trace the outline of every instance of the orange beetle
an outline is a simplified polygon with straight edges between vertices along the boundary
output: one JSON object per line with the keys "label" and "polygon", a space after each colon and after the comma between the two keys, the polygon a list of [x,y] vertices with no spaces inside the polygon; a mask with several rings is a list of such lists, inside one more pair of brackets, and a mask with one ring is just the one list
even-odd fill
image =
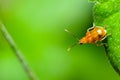
{"label": "orange beetle", "polygon": [[97,26],[93,26],[93,27],[88,29],[86,33],[86,36],[79,40],[79,44],[92,43],[98,43],[96,42],[101,41],[105,39],[106,38],[106,34],[107,32],[104,27]]}
{"label": "orange beetle", "polygon": [[104,45],[105,44],[106,46],[106,43],[97,44],[97,42],[102,41],[108,36],[107,34],[107,30],[106,32],[105,27],[97,26],[93,25],[93,27],[89,28],[86,33],[86,37],[85,35],[82,39],[79,39],[72,33],[66,29],[64,30],[67,32],[77,39],[78,41],[78,42],[74,44],[70,47],[68,49],[69,52],[71,48],[76,45],[79,44],[93,43],[97,45],[97,46],[100,45]]}

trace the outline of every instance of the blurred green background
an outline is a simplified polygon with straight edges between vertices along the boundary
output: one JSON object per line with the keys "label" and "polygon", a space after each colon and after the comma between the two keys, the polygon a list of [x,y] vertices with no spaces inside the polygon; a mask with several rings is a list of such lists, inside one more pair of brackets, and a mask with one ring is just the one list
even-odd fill
{"label": "blurred green background", "polygon": [[[80,45],[75,46],[70,52],[67,52],[67,48],[76,41],[73,37],[64,31],[65,28],[69,30],[75,34],[80,38],[85,35],[86,30],[87,28],[92,26],[93,21],[92,16],[92,11],[93,3],[88,3],[88,1],[86,0],[0,0],[0,17],[1,21],[5,24],[9,32],[20,49],[23,53],[24,57],[25,57],[29,64],[29,65],[39,78],[41,80],[120,80],[119,76],[114,70],[108,61],[108,60],[105,53],[104,47],[96,47],[98,46],[92,44]],[[0,80],[29,80],[28,76],[27,76],[18,60],[14,54],[6,41],[0,31]]]}

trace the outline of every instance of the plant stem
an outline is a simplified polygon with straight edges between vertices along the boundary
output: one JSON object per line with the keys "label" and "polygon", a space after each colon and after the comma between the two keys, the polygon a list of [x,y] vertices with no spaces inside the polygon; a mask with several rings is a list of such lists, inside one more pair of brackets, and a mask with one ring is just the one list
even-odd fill
{"label": "plant stem", "polygon": [[21,51],[18,49],[14,41],[8,32],[5,26],[3,25],[5,24],[2,24],[1,29],[3,35],[7,41],[13,51],[18,59],[24,70],[28,76],[30,80],[37,80],[37,77],[36,79],[35,74],[32,73],[34,72],[32,72],[27,64],[27,63],[24,58]]}

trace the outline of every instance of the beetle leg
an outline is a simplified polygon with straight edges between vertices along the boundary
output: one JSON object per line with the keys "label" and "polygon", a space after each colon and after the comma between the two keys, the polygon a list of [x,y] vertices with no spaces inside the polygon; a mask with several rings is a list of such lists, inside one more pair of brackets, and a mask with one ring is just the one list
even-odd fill
{"label": "beetle leg", "polygon": [[107,43],[101,42],[102,41],[97,41],[95,42],[96,46],[108,46]]}
{"label": "beetle leg", "polygon": [[93,23],[93,26],[95,26],[95,23]]}
{"label": "beetle leg", "polygon": [[93,26],[87,29],[87,32],[95,28],[95,23],[93,23]]}
{"label": "beetle leg", "polygon": [[94,26],[89,28],[88,27],[87,32],[88,32],[96,27]]}
{"label": "beetle leg", "polygon": [[107,35],[103,37],[100,41],[102,41],[106,39],[107,37],[111,35],[112,34],[107,34]]}
{"label": "beetle leg", "polygon": [[103,37],[100,41],[101,41],[105,40],[108,36],[107,35]]}
{"label": "beetle leg", "polygon": [[96,43],[96,46],[104,46],[102,45],[108,46],[107,43],[99,43],[101,44]]}

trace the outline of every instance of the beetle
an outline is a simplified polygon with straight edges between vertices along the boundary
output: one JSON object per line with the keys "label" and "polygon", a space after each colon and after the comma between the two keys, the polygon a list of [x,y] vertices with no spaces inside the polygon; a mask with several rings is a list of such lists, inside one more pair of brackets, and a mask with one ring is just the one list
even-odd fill
{"label": "beetle", "polygon": [[78,44],[84,44],[88,43],[92,44],[90,43],[95,44],[98,46],[107,45],[106,43],[102,43],[98,44],[98,43],[103,41],[103,40],[107,38],[107,36],[110,36],[107,34],[107,30],[105,28],[107,27],[98,26],[92,25],[94,26],[88,29],[87,30],[86,34],[83,38],[79,39],[72,33],[66,29],[65,30],[66,32],[70,34],[79,41],[75,43],[70,47],[68,49],[69,52],[71,48]]}

